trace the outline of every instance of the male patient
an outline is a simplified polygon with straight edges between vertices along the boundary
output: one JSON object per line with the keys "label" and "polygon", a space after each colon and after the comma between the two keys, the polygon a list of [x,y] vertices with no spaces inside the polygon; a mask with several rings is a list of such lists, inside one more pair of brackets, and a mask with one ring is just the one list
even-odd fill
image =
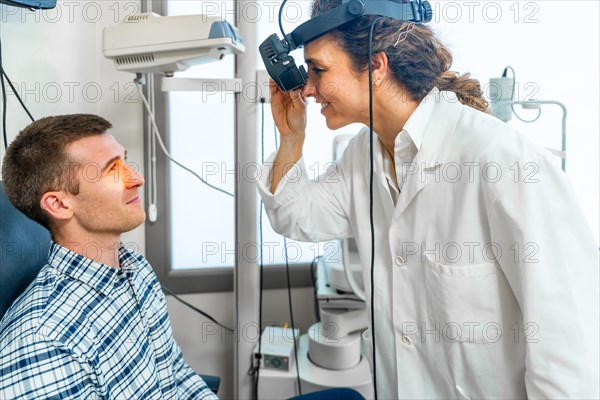
{"label": "male patient", "polygon": [[145,213],[138,193],[144,178],[126,161],[126,151],[107,130],[113,126],[99,116],[78,114],[43,118],[26,127],[10,145],[4,158],[2,174],[7,197],[18,209],[50,230],[53,239],[48,256],[48,261],[32,284],[12,305],[0,323],[0,399],[39,399],[58,398],[87,399],[216,399],[203,380],[185,363],[180,349],[173,338],[164,295],[150,265],[141,255],[125,248],[120,242],[120,235],[144,223]]}

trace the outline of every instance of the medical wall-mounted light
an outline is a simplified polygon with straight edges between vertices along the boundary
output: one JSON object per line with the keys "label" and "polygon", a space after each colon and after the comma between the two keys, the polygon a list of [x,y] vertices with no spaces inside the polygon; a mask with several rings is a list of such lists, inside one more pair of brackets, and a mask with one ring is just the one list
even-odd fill
{"label": "medical wall-mounted light", "polygon": [[[516,83],[514,69],[508,65],[503,72],[502,77],[490,79],[489,92],[489,96],[492,115],[505,122],[511,121],[513,115],[522,122],[531,123],[537,121],[541,115],[543,105],[556,105],[562,110],[561,135],[561,149],[559,150],[548,148],[550,152],[560,157],[562,170],[566,171],[566,126],[567,108],[563,103],[553,100],[536,100],[518,101],[514,100],[514,91]],[[519,106],[524,109],[529,110],[538,110],[537,115],[533,118],[528,120],[521,117],[515,110],[515,106]],[[509,69],[512,73],[512,77],[507,76]]]}

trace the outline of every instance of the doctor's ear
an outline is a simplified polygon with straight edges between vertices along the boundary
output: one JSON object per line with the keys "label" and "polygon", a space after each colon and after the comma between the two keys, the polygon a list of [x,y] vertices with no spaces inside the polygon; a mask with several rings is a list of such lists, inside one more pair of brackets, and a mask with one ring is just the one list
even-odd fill
{"label": "doctor's ear", "polygon": [[388,72],[389,65],[388,60],[386,53],[382,51],[372,55],[372,61],[373,81],[377,80],[380,81],[384,79]]}
{"label": "doctor's ear", "polygon": [[45,192],[39,203],[41,208],[53,219],[61,221],[65,221],[73,217],[73,210],[70,195],[62,191]]}

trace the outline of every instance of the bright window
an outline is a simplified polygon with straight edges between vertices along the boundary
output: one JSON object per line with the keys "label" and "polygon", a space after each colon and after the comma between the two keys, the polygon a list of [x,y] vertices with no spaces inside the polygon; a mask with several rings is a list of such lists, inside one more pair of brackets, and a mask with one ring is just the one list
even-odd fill
{"label": "bright window", "polygon": [[[234,216],[235,212],[233,199],[206,186],[186,171],[171,164],[170,185],[172,227],[171,232],[171,258],[173,270],[234,266],[235,258]],[[234,142],[235,100],[232,93],[210,93],[174,92],[169,94],[170,147],[175,158],[197,172],[210,183],[231,193],[234,191]],[[260,41],[273,33],[280,35],[277,16],[279,6],[273,2],[242,5],[237,14],[233,12],[233,1],[211,2],[169,1],[168,15],[205,14],[223,17],[234,25],[237,18],[256,18]],[[315,177],[324,172],[333,157],[332,143],[334,135],[344,132],[357,133],[360,127],[355,125],[336,132],[330,131],[326,126],[318,105],[313,102],[309,107],[309,118],[308,135],[305,145],[305,161],[310,176]],[[263,210],[263,261],[265,265],[280,265],[285,263],[285,250],[283,237],[273,231]],[[183,73],[178,73],[178,77],[211,78],[234,78],[234,57],[228,56],[223,61],[194,67]],[[305,243],[287,240],[288,258],[291,264],[310,262],[323,251],[323,244]],[[309,1],[287,2],[284,14],[284,28],[288,34],[296,26],[309,18]],[[269,105],[264,104],[264,146],[266,159],[275,149],[276,134]],[[301,49],[292,53],[298,65],[304,64],[303,53]],[[257,129],[260,136],[262,105],[257,103],[258,123]],[[257,69],[265,69],[259,56]],[[256,159],[261,160],[261,145]],[[246,49],[257,53],[259,49]]]}

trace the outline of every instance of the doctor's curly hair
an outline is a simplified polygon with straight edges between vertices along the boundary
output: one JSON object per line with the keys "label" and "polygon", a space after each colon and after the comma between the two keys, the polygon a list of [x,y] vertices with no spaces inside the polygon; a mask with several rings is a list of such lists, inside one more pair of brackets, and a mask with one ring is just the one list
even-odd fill
{"label": "doctor's curly hair", "polygon": [[[388,58],[388,62],[394,81],[415,101],[420,102],[433,87],[449,91],[455,92],[460,102],[481,111],[488,112],[489,103],[483,96],[479,81],[471,78],[469,73],[461,75],[450,70],[453,58],[450,52],[435,35],[429,26],[387,18],[380,18],[375,24],[373,39],[373,54],[384,52]],[[356,71],[361,72],[368,69],[368,60],[369,32],[372,23],[379,16],[367,15],[343,25],[327,33],[334,39],[349,56]],[[313,0],[311,17],[314,17],[340,5],[342,0]]]}

